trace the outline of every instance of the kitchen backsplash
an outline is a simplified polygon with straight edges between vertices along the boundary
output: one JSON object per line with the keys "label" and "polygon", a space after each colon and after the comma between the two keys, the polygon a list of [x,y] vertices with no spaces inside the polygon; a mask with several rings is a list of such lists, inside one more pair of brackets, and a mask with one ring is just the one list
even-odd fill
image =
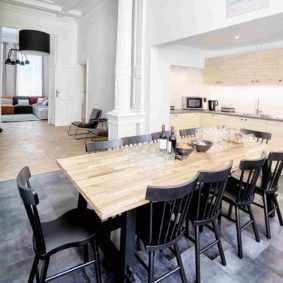
{"label": "kitchen backsplash", "polygon": [[220,110],[221,106],[232,105],[236,108],[236,112],[241,112],[245,113],[256,114],[258,102],[259,98],[259,109],[263,112],[261,113],[274,116],[283,116],[283,86],[210,86],[210,95],[211,99],[216,99],[220,102],[216,110]]}
{"label": "kitchen backsplash", "polygon": [[204,85],[203,74],[203,69],[192,68],[180,67],[175,66],[171,68],[171,100],[170,105],[174,105],[176,109],[182,109],[182,96],[202,96],[209,97],[210,91],[209,86]]}

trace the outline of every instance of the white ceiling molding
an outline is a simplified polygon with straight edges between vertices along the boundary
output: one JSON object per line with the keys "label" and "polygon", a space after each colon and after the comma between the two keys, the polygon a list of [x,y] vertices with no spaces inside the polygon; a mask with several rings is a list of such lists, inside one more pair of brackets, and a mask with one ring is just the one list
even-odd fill
{"label": "white ceiling molding", "polygon": [[5,0],[2,2],[5,2],[18,5],[19,6],[33,8],[41,11],[50,12],[55,14],[59,16],[66,16],[76,18],[78,18],[96,6],[97,3],[102,0]]}
{"label": "white ceiling molding", "polygon": [[0,0],[0,15],[1,13],[1,9],[8,11],[15,12],[25,13],[32,16],[33,15],[38,16],[40,15],[44,17],[48,17],[54,20],[59,19],[57,20],[75,23],[77,19],[75,17],[56,13],[53,11],[38,9],[27,6],[21,5],[16,4],[9,0]]}

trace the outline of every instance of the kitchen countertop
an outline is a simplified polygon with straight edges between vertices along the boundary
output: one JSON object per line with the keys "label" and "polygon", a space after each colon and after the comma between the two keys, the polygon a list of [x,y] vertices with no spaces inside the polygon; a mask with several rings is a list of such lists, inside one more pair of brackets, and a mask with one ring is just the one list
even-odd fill
{"label": "kitchen countertop", "polygon": [[175,109],[177,110],[172,110],[171,109],[170,114],[174,114],[193,113],[207,113],[212,114],[233,116],[245,118],[259,119],[272,121],[276,121],[283,122],[283,117],[274,117],[267,115],[258,116],[254,114],[240,113],[242,112],[229,113],[218,111],[200,110],[191,110],[179,109]]}

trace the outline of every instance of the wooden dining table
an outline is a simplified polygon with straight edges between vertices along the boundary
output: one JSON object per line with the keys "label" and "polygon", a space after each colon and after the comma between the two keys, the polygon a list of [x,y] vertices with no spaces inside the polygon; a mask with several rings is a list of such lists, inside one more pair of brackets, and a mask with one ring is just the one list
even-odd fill
{"label": "wooden dining table", "polygon": [[124,277],[123,282],[130,282],[132,277],[132,266],[134,262],[136,243],[135,244],[136,210],[137,208],[148,203],[145,199],[147,186],[152,185],[174,185],[182,183],[189,180],[195,176],[199,170],[217,170],[225,167],[231,159],[233,162],[233,169],[237,169],[242,159],[255,159],[260,157],[263,151],[267,151],[267,155],[271,151],[283,151],[283,146],[271,144],[253,143],[243,145],[230,143],[217,150],[212,149],[205,153],[195,151],[185,160],[176,160],[169,166],[164,166],[162,170],[154,168],[149,172],[127,158],[127,153],[124,149],[100,152],[92,154],[86,154],[63,159],[58,159],[57,164],[69,177],[80,194],[80,202],[88,203],[91,208],[95,211],[102,221],[106,220],[117,215],[123,214],[124,218],[124,222],[121,231],[121,235],[120,258],[122,263],[122,273]]}

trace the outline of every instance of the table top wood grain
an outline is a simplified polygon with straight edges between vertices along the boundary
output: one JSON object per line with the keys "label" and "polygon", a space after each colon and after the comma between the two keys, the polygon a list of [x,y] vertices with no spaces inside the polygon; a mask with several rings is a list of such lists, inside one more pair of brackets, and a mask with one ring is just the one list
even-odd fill
{"label": "table top wood grain", "polygon": [[277,145],[256,143],[243,145],[239,144],[234,144],[227,148],[224,148],[219,151],[210,151],[203,153],[193,152],[187,159],[182,161],[176,160],[173,166],[167,166],[161,169],[154,169],[150,171],[145,171],[136,164],[130,162],[127,158],[127,153],[123,150],[108,151],[78,156],[57,160],[58,165],[69,177],[77,189],[102,220],[133,209],[147,203],[145,199],[146,189],[148,185],[175,185],[190,180],[200,170],[215,170],[223,168],[231,160],[233,160],[233,168],[236,169],[242,159],[252,159],[259,158],[262,152],[279,151],[283,151],[283,147]]}

